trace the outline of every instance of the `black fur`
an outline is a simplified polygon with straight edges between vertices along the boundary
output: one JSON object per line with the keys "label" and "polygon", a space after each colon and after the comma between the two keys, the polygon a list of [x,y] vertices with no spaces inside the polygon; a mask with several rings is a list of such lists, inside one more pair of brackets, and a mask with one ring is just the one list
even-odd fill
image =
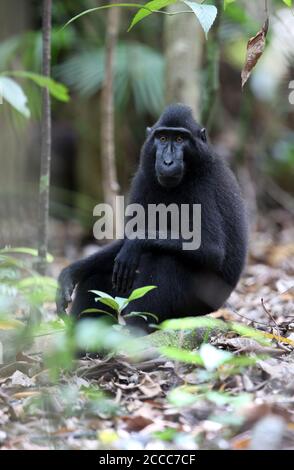
{"label": "black fur", "polygon": [[[129,310],[154,313],[162,320],[175,317],[203,315],[216,310],[221,307],[238,282],[245,262],[247,247],[247,227],[244,207],[239,188],[234,175],[222,160],[216,156],[206,140],[205,130],[194,121],[190,108],[177,104],[168,107],[154,126],[148,130],[147,137],[141,152],[140,164],[131,186],[129,203],[139,203],[145,207],[149,204],[193,204],[201,204],[202,212],[202,223],[201,227],[202,241],[200,248],[194,251],[183,251],[181,240],[130,240],[116,241],[87,259],[76,262],[63,270],[59,278],[60,288],[57,306],[60,313],[64,310],[71,298],[73,288],[77,285],[76,295],[71,310],[72,314],[78,316],[84,309],[97,307],[90,289],[98,289],[114,295],[121,294],[113,288],[113,284],[121,290],[129,292],[135,288],[147,285],[156,285],[158,288],[130,305]],[[155,131],[162,127],[184,128],[191,133],[191,139],[185,144],[184,155],[184,173],[180,183],[175,187],[170,188],[160,185],[155,170],[156,156]]]}

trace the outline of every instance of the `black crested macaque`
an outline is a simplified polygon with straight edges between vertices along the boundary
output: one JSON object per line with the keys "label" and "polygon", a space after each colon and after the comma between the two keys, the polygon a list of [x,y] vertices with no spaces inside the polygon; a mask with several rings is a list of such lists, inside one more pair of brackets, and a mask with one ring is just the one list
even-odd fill
{"label": "black crested macaque", "polygon": [[[129,204],[135,203],[144,206],[146,217],[146,233],[144,239],[128,239],[115,241],[90,257],[73,263],[62,271],[59,278],[60,287],[57,299],[57,311],[64,314],[76,286],[76,291],[71,310],[72,315],[79,317],[83,310],[91,308],[106,308],[94,300],[94,296],[89,290],[98,289],[113,295],[127,296],[133,289],[148,285],[154,285],[159,287],[146,296],[131,303],[128,311],[156,313],[160,321],[170,318],[204,315],[214,311],[222,306],[238,282],[246,259],[247,243],[247,226],[244,206],[238,185],[232,172],[227,166],[214,152],[207,141],[205,129],[198,125],[193,118],[190,107],[180,104],[175,104],[167,107],[155,125],[147,130],[147,137],[142,149],[139,167],[131,185],[129,200]],[[189,212],[189,228],[201,231],[201,245],[195,249],[183,249],[183,236],[176,239],[171,235],[172,227],[170,217],[167,222],[167,239],[161,239],[157,231],[152,239],[148,238],[148,208],[151,204],[176,205],[179,209],[185,204]],[[201,205],[201,225],[193,226],[193,207],[196,203]],[[136,320],[145,323],[143,319],[135,317]]]}

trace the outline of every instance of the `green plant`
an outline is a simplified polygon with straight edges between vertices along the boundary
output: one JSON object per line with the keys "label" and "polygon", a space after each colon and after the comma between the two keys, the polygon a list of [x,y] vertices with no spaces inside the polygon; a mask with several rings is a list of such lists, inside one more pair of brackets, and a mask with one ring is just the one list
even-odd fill
{"label": "green plant", "polygon": [[[29,312],[33,309],[35,311],[40,311],[44,302],[50,302],[54,301],[57,283],[53,278],[41,276],[34,270],[34,262],[38,255],[36,250],[24,247],[19,247],[15,248],[5,248],[0,250],[0,313],[11,315],[17,311]],[[47,255],[47,262],[50,263],[54,260],[51,255]]]}
{"label": "green plant", "polygon": [[134,16],[128,29],[129,32],[136,24],[153,13],[158,13],[168,15],[182,14],[191,13],[190,9],[174,13],[162,11],[162,9],[170,5],[178,3],[183,3],[189,7],[196,16],[205,33],[206,36],[211,27],[214,22],[217,15],[217,8],[213,5],[205,5],[204,2],[199,3],[187,1],[185,0],[178,2],[178,0],[151,0],[145,4],[133,3],[119,3],[101,6],[85,10],[68,21],[65,26],[70,24],[85,15],[91,13],[110,8],[117,7],[132,9],[137,9],[139,10]]}
{"label": "green plant", "polygon": [[[147,17],[154,13],[168,15],[185,14],[193,12],[204,31],[206,37],[216,18],[218,11],[214,4],[205,4],[204,0],[199,2],[184,0],[180,1],[176,0],[151,0],[145,4],[133,3],[119,3],[107,5],[104,5],[86,10],[73,17],[64,25],[67,26],[83,16],[91,13],[110,8],[117,7],[132,9],[138,9],[138,12],[134,16],[128,29],[129,32],[134,26]],[[180,3],[186,5],[191,9],[177,12],[168,12],[162,10],[167,6]],[[224,0],[224,9],[227,11],[236,6],[237,0]],[[280,5],[283,3],[292,8],[293,0],[279,0],[276,2]],[[266,3],[266,10],[267,8],[267,1]]]}
{"label": "green plant", "polygon": [[125,319],[132,317],[139,317],[144,318],[147,322],[147,318],[150,317],[158,322],[157,316],[152,313],[146,312],[132,312],[124,315],[124,311],[129,304],[133,301],[138,299],[146,295],[147,293],[156,288],[156,286],[145,286],[132,291],[128,298],[118,297],[113,297],[106,293],[101,291],[95,290],[89,291],[96,295],[95,301],[103,304],[110,308],[114,313],[101,309],[87,309],[82,312],[82,314],[93,313],[101,314],[109,316],[113,319],[114,323],[121,325],[126,325]]}
{"label": "green plant", "polygon": [[[54,302],[57,284],[55,280],[49,277],[42,277],[34,270],[34,262],[37,256],[37,251],[30,248],[18,247],[20,248],[5,248],[0,250],[0,340],[3,350],[3,360],[6,362],[11,360],[15,360],[16,354],[30,345],[34,335],[34,330],[40,323],[43,316],[45,302]],[[52,262],[52,256],[48,255],[47,258],[48,262]]]}
{"label": "green plant", "polygon": [[46,87],[54,98],[60,101],[67,102],[69,99],[68,91],[66,87],[50,78],[32,72],[24,71],[5,71],[0,74],[0,99],[2,98],[6,101],[15,109],[25,117],[30,119],[31,113],[28,104],[28,99],[23,89],[15,80],[9,77],[16,77],[30,80],[38,86],[42,88]]}

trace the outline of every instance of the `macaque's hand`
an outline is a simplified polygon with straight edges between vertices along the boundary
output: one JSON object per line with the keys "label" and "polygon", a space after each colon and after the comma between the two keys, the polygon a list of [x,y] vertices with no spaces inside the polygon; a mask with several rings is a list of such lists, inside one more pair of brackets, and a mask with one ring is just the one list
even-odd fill
{"label": "macaque's hand", "polygon": [[113,287],[117,293],[125,293],[129,291],[132,287],[135,277],[136,271],[139,265],[141,253],[141,247],[138,240],[132,240],[126,239],[121,249],[116,257],[114,262],[113,277],[112,276]]}

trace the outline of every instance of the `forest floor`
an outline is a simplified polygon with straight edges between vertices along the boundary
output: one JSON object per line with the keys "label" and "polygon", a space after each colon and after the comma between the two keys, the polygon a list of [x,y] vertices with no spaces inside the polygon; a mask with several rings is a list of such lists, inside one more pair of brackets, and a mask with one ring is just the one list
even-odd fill
{"label": "forest floor", "polygon": [[235,358],[247,356],[247,363],[216,367],[204,367],[166,359],[163,355],[137,363],[129,361],[127,357],[110,355],[102,359],[79,359],[71,372],[63,373],[58,385],[51,382],[41,354],[32,354],[29,349],[17,355],[17,360],[0,366],[0,448],[5,449],[212,449],[294,449],[294,260],[293,229],[287,226],[281,232],[269,234],[265,231],[258,232],[251,243],[251,254],[248,266],[237,289],[231,296],[228,307],[213,314],[214,318],[242,323],[269,334],[266,346],[252,337],[240,336],[231,331],[220,332],[209,338],[210,345],[220,351],[229,353]]}

